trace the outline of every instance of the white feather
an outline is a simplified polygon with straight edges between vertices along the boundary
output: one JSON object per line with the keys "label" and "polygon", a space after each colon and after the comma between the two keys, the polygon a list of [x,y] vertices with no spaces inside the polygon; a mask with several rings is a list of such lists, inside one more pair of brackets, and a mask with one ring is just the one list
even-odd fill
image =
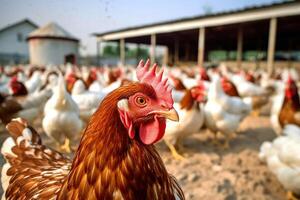
{"label": "white feather", "polygon": [[299,155],[300,149],[300,127],[293,125],[288,125],[284,127],[283,133],[286,134],[278,137],[272,142],[266,142],[261,145],[259,158],[266,162],[270,170],[274,173],[281,184],[288,190],[292,191],[296,194],[300,195],[300,153]]}

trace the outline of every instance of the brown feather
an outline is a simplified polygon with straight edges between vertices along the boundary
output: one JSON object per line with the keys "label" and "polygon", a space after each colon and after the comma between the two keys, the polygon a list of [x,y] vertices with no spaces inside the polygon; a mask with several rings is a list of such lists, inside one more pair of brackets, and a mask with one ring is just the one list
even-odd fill
{"label": "brown feather", "polygon": [[[187,90],[186,90],[184,95],[181,101],[180,102],[181,109],[183,109],[190,110],[193,106],[195,102],[195,101],[192,96],[191,89]],[[199,106],[197,106],[197,109],[199,109]]]}
{"label": "brown feather", "polygon": [[26,123],[21,121],[13,122],[7,126],[15,139],[23,133],[25,128],[32,132],[32,139],[25,138],[13,147],[12,151],[16,156],[7,155],[5,158],[11,165],[6,174],[12,176],[5,194],[7,199],[109,199],[122,199],[137,200],[144,199],[155,200],[162,199],[175,200],[174,193],[181,199],[185,199],[182,191],[174,178],[168,174],[162,161],[158,153],[153,145],[146,145],[141,142],[138,137],[131,139],[128,136],[127,131],[120,120],[117,108],[117,102],[121,99],[126,98],[138,92],[143,92],[151,98],[156,98],[155,92],[151,86],[144,84],[140,84],[134,83],[117,89],[106,97],[102,102],[99,108],[92,117],[84,133],[72,164],[70,160],[59,153],[48,148],[41,144],[39,135],[30,127],[28,127]]}
{"label": "brown feather", "polygon": [[16,113],[22,110],[22,106],[16,101],[12,98],[10,97],[5,98],[0,105],[0,120],[5,124],[9,123],[10,121]]}
{"label": "brown feather", "polygon": [[296,117],[296,113],[300,112],[300,107],[294,107],[293,104],[294,104],[292,100],[290,99],[285,98],[282,108],[279,114],[279,121],[281,126],[283,127],[288,124],[295,124],[299,126],[300,126],[300,120]]}
{"label": "brown feather", "polygon": [[291,95],[290,96],[286,95],[285,96],[283,104],[281,110],[279,114],[279,120],[280,124],[282,127],[286,125],[287,124],[295,124],[299,126],[300,126],[300,121],[298,116],[300,111],[300,101],[298,91],[298,89],[294,81],[288,86],[286,93],[289,92],[290,92]]}
{"label": "brown feather", "polygon": [[[174,194],[175,189],[183,200],[184,198],[182,192],[173,178],[169,176],[160,157],[155,149],[153,145],[144,145],[138,139],[132,140],[128,137],[127,131],[124,127],[120,120],[116,105],[119,99],[127,98],[137,92],[141,92],[154,97],[155,93],[150,86],[143,84],[131,84],[122,87],[114,91],[105,98],[96,112],[92,117],[90,122],[84,134],[77,152],[75,156],[69,176],[64,182],[58,198],[63,200],[65,196],[71,196],[76,199],[81,199],[80,193],[86,195],[95,191],[95,196],[99,199],[115,199],[114,194],[119,198],[130,199],[175,199]],[[96,180],[95,185],[90,183]],[[157,197],[153,196],[155,194],[159,195]]]}
{"label": "brown feather", "polygon": [[183,91],[187,89],[184,85],[181,79],[180,79],[176,77],[172,76],[170,77],[174,83],[174,89],[179,91]]}
{"label": "brown feather", "polygon": [[221,83],[222,85],[222,87],[225,93],[230,96],[236,97],[240,97],[240,96],[236,87],[233,82],[232,82],[226,78],[224,76],[223,79]]}

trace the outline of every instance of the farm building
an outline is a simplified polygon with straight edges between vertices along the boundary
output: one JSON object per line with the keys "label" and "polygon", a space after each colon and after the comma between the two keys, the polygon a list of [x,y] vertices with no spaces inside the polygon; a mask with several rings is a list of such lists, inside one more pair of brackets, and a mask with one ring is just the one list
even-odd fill
{"label": "farm building", "polygon": [[29,43],[30,57],[30,64],[39,65],[45,65],[49,64],[58,65],[68,63],[76,64],[78,61],[78,56],[79,40],[63,29],[62,27],[55,23],[50,23],[45,26],[30,33],[27,39]]}
{"label": "farm building", "polygon": [[[268,68],[270,74],[276,66],[295,66],[300,67],[300,28],[299,24],[300,20],[300,1],[286,1],[278,3],[264,5],[256,7],[249,7],[242,9],[219,13],[210,14],[163,22],[111,31],[103,33],[96,33],[97,41],[97,47],[99,52],[101,42],[120,42],[120,61],[125,64],[125,43],[145,44],[150,45],[150,56],[152,61],[155,61],[156,46],[161,45],[166,47],[165,60],[165,64],[174,65],[195,64],[202,65],[207,62],[222,61],[229,62],[231,66],[240,67],[255,67],[260,66]],[[223,52],[223,56],[216,58],[213,54],[219,52]]]}
{"label": "farm building", "polygon": [[38,28],[38,26],[30,20],[28,19],[24,19],[24,20],[11,24],[1,29],[0,30],[0,64],[4,65],[7,64],[12,64],[27,63],[29,59],[29,50],[28,45],[26,41],[27,36],[34,30]]}

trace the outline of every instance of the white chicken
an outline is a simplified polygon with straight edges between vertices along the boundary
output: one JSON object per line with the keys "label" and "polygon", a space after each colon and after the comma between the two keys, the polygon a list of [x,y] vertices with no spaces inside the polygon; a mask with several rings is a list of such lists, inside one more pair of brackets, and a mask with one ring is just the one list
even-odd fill
{"label": "white chicken", "polygon": [[214,75],[208,94],[208,100],[205,106],[205,123],[208,129],[215,133],[215,140],[219,131],[225,135],[225,141],[224,148],[229,148],[229,141],[232,136],[235,132],[239,126],[240,122],[251,112],[251,106],[245,103],[241,98],[237,97],[232,97],[225,94],[222,88],[220,78],[218,75]]}
{"label": "white chicken", "polygon": [[248,81],[240,74],[233,74],[235,75],[231,76],[231,79],[236,86],[239,93],[241,97],[258,96],[260,96],[267,95],[267,91],[263,88],[253,83]]}
{"label": "white chicken", "polygon": [[38,91],[32,94],[27,96],[25,100],[19,102],[22,107],[22,110],[18,112],[17,116],[21,118],[25,119],[30,123],[28,124],[33,124],[34,120],[39,116],[42,111],[43,113],[43,109],[47,101],[51,96],[52,94],[52,90],[48,89],[45,89],[41,91]]}
{"label": "white chicken", "polygon": [[82,80],[80,79],[76,81],[72,90],[72,97],[78,106],[80,111],[80,117],[83,121],[87,122],[90,118],[93,113],[95,112],[98,107],[100,103],[106,95],[106,94],[99,92],[91,92],[85,89],[85,86]]}
{"label": "white chicken", "polygon": [[279,121],[279,115],[281,111],[282,106],[284,102],[285,96],[285,91],[284,93],[285,87],[285,86],[284,82],[280,81],[276,81],[275,83],[274,81],[275,94],[272,98],[272,105],[270,119],[272,126],[275,131],[279,136],[282,131],[282,128]]}
{"label": "white chicken", "polygon": [[69,94],[66,90],[65,84],[62,75],[59,76],[58,84],[53,90],[53,94],[51,98],[47,102],[44,109],[44,117],[42,123],[43,128],[45,132],[49,137],[53,139],[59,144],[65,144],[60,148],[70,153],[70,144],[77,140],[82,129],[82,122],[79,116],[79,109],[77,105]]}
{"label": "white chicken", "polygon": [[25,85],[29,94],[34,92],[38,90],[41,86],[42,85],[42,81],[41,77],[42,73],[38,70],[34,71],[32,75],[25,83]]}
{"label": "white chicken", "polygon": [[221,63],[220,68],[222,74],[229,78],[235,85],[237,88],[238,92],[241,97],[258,96],[266,95],[268,94],[265,88],[259,86],[251,82],[246,80],[245,76],[241,73],[237,74],[235,74],[229,71],[226,65],[222,64]]}
{"label": "white chicken", "polygon": [[178,153],[176,149],[182,149],[182,140],[192,134],[198,132],[203,125],[204,121],[204,105],[199,103],[205,102],[206,96],[205,98],[206,93],[203,86],[197,86],[187,90],[186,90],[184,95],[180,103],[174,103],[174,107],[178,113],[180,117],[179,122],[167,121],[164,140],[166,144],[170,149],[173,156],[177,159],[182,159],[183,157]]}
{"label": "white chicken", "polygon": [[181,79],[171,74],[169,77],[169,83],[172,88],[173,88],[172,93],[172,97],[174,101],[175,102],[179,103],[185,94],[186,90],[186,88],[183,83]]}
{"label": "white chicken", "polygon": [[283,130],[284,135],[278,137],[272,142],[265,142],[261,145],[259,156],[262,161],[266,162],[267,166],[276,177],[286,190],[288,190],[289,199],[297,199],[293,197],[294,195],[299,196],[300,194],[300,153],[299,155],[300,149],[300,127],[293,125],[286,125]]}

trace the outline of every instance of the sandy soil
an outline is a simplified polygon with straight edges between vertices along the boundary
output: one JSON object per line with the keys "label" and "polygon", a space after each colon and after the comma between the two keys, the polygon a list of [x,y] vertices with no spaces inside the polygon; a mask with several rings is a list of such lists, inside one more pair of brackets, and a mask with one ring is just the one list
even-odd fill
{"label": "sandy soil", "polygon": [[[247,117],[241,125],[236,138],[232,140],[230,149],[226,150],[222,150],[214,146],[211,142],[212,133],[205,130],[199,132],[184,141],[185,151],[184,155],[187,159],[180,161],[173,159],[165,144],[161,142],[157,146],[162,157],[169,172],[177,178],[188,200],[210,199],[217,200],[221,199],[228,200],[284,200],[286,196],[285,191],[273,175],[269,171],[265,164],[261,163],[258,158],[258,154],[259,148],[263,141],[271,140],[276,137],[275,133],[270,127],[270,123],[268,117]],[[8,134],[0,126],[0,140],[1,144]],[[41,130],[39,121],[35,126]],[[1,157],[0,161],[1,167],[3,164],[3,158]]]}
{"label": "sandy soil", "polygon": [[262,117],[256,118],[248,116],[240,126],[239,132],[236,138],[231,141],[229,150],[223,150],[214,146],[211,142],[212,133],[204,130],[185,140],[184,144],[186,148],[185,161],[180,161],[174,160],[164,145],[160,143],[159,148],[167,168],[171,174],[175,175],[183,189],[187,199],[191,200],[208,199],[220,200],[218,199],[233,200],[237,199],[244,200],[277,200],[286,199],[286,193],[273,174],[271,174],[265,164],[261,162],[258,157],[259,148],[263,141],[271,140],[277,136],[270,127],[270,123],[268,117]]}

